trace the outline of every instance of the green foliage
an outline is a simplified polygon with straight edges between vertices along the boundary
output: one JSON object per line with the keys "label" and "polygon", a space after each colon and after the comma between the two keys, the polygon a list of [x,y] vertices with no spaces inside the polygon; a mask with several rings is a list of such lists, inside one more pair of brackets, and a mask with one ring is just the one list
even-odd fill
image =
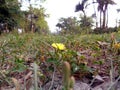
{"label": "green foliage", "polygon": [[20,3],[19,5],[18,0],[11,0],[13,1],[9,0],[2,0],[4,1],[0,3],[0,12],[1,10],[0,17],[0,23],[7,23],[9,29],[11,29],[11,30],[18,25],[18,19],[21,18]]}
{"label": "green foliage", "polygon": [[80,22],[81,22],[80,26],[82,27],[91,28],[93,25],[93,21],[91,17],[85,17],[81,15],[80,18],[81,19]]}
{"label": "green foliage", "polygon": [[45,8],[41,6],[38,8],[33,7],[30,3],[29,10],[30,11],[24,11],[23,13],[24,17],[20,22],[22,21],[24,23],[20,24],[20,27],[23,27],[27,33],[28,32],[30,31],[33,32],[37,32],[43,34],[49,34],[50,33],[48,25],[46,20],[44,19],[50,16],[49,15],[45,13]]}
{"label": "green foliage", "polygon": [[[7,25],[10,30],[14,30],[16,27],[16,29],[19,28],[25,29],[26,32],[30,30],[31,24],[34,24],[35,26],[35,31],[37,31],[41,33],[45,33],[45,34],[50,32],[49,29],[49,28],[45,19],[45,17],[49,16],[46,13],[45,15],[45,10],[41,5],[39,9],[31,7],[33,6],[31,4],[29,8],[31,10],[27,11],[21,11],[20,8],[23,2],[23,0],[20,1],[16,0],[2,0],[4,1],[0,2],[0,23],[7,23]],[[33,22],[31,23],[29,15],[30,16],[31,14],[35,16],[36,16],[36,18],[34,17],[35,18],[32,17]],[[41,3],[45,1],[46,0],[41,0]],[[28,0],[28,4],[29,2],[31,0]]]}
{"label": "green foliage", "polygon": [[79,21],[76,17],[61,18],[60,18],[58,23],[57,23],[56,27],[58,27],[58,33],[63,34],[68,34],[75,33],[73,34],[84,33],[82,32],[86,33],[90,33],[93,25],[93,21],[92,17],[82,16],[81,14],[80,19]]}
{"label": "green foliage", "polygon": [[92,33],[99,34],[107,33],[118,32],[119,30],[119,28],[115,27],[111,28],[113,27],[109,28],[105,28],[103,29],[99,28],[95,28]]}
{"label": "green foliage", "polygon": [[57,23],[56,27],[58,27],[58,31],[60,31],[58,33],[66,34],[71,33],[76,33],[74,34],[79,33],[80,33],[80,24],[76,17],[69,17],[67,18],[60,18],[58,23]]}
{"label": "green foliage", "polygon": [[41,9],[35,8],[33,8],[33,13],[36,17],[37,15],[37,18],[34,22],[37,28],[38,28],[38,32],[43,33],[49,33],[50,32],[49,29],[47,22],[47,21],[44,19],[50,15],[46,14],[45,13],[45,9],[42,7],[39,8]]}
{"label": "green foliage", "polygon": [[12,69],[13,72],[22,72],[26,70],[28,68],[23,64],[25,63],[24,60],[20,59],[22,58],[17,58],[16,56],[14,63],[13,61],[14,65],[14,67]]}

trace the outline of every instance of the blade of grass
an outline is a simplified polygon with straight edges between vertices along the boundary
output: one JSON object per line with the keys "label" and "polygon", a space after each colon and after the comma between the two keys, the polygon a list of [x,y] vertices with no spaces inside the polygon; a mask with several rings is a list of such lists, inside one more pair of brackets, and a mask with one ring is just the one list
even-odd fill
{"label": "blade of grass", "polygon": [[34,81],[35,87],[34,85],[34,90],[38,90],[38,86],[37,79],[38,81],[37,77],[37,73],[38,67],[36,63],[35,62],[33,66],[34,68]]}

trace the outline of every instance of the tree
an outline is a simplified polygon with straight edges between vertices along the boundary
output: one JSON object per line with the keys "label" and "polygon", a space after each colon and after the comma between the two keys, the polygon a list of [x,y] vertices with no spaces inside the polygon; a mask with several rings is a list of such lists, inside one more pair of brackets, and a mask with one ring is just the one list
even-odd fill
{"label": "tree", "polygon": [[[30,27],[31,32],[32,30],[32,28],[33,26],[40,27],[42,31],[44,29],[45,31],[43,32],[48,32],[48,26],[46,20],[45,22],[45,18],[47,14],[45,14],[45,9],[42,7],[39,8],[41,9],[35,9],[33,8],[31,3],[29,2],[32,0],[0,0],[0,22],[1,26],[3,24],[5,24],[5,27],[9,28],[9,30],[13,30],[16,26],[16,28],[20,27],[21,28],[25,28],[25,30],[27,30],[29,25]],[[31,10],[28,11],[21,11],[20,8],[23,1],[27,1],[30,5],[29,9]],[[46,0],[37,0],[35,1],[39,1],[42,2]],[[34,29],[35,31],[35,28]]]}
{"label": "tree", "polygon": [[69,17],[67,18],[60,18],[58,23],[57,23],[56,27],[58,27],[60,32],[69,33],[76,33],[80,32],[80,26],[79,19],[78,21],[76,17]]}
{"label": "tree", "polygon": [[33,20],[33,22],[36,26],[36,29],[40,31],[38,32],[45,33],[49,33],[50,32],[49,29],[47,22],[45,19],[46,17],[50,17],[49,16],[48,14],[45,14],[45,9],[42,7],[39,8],[41,9],[35,8],[33,8],[33,13],[35,17]]}
{"label": "tree", "polygon": [[10,16],[9,13],[8,9],[6,5],[5,0],[0,0],[0,22],[2,22],[2,19],[5,17],[6,18]]}
{"label": "tree", "polygon": [[75,12],[81,11],[85,14],[83,15],[86,16],[85,11],[86,6],[87,8],[86,2],[89,0],[82,0],[81,4],[80,2],[76,5]]}
{"label": "tree", "polygon": [[91,29],[93,25],[93,21],[92,17],[85,17],[81,15],[80,18],[81,19],[80,22],[80,26],[82,29],[87,28],[87,29]]}
{"label": "tree", "polygon": [[18,22],[17,22],[19,18],[21,18],[20,4],[19,4],[18,0],[0,0],[0,23],[5,24],[6,25],[6,29],[7,27],[10,31],[11,30],[18,25]]}
{"label": "tree", "polygon": [[[25,14],[24,18],[25,17],[24,19],[26,19],[22,22],[25,22],[21,24],[25,26],[22,28],[25,28],[25,32],[30,32],[28,31],[33,32],[46,33],[50,33],[47,21],[44,19],[50,16],[49,15],[45,13],[45,8],[41,6],[42,7],[38,8],[30,7],[32,11],[32,13],[29,11],[24,11],[24,16]],[[32,29],[31,27],[32,25]]]}
{"label": "tree", "polygon": [[[35,31],[34,28],[35,30],[35,26],[33,22],[34,21],[34,17],[33,8],[33,4],[31,4],[31,0],[21,0],[21,3],[25,1],[27,1],[29,4],[29,10],[30,22],[30,31],[34,32]],[[40,1],[40,2],[36,4],[40,5],[40,3],[47,1],[45,0],[36,0],[35,2]]]}
{"label": "tree", "polygon": [[80,26],[83,33],[88,34],[91,32],[93,25],[94,21],[93,23],[93,18],[91,17],[85,16],[87,17],[85,17],[81,15],[80,18]]}
{"label": "tree", "polygon": [[[84,13],[84,18],[86,16],[84,12],[85,12],[85,8],[89,5],[93,4],[93,5],[97,3],[98,5],[97,9],[99,13],[100,19],[99,17],[100,28],[103,28],[104,31],[105,29],[108,25],[108,5],[115,5],[116,3],[112,0],[92,0],[92,3],[87,3],[88,0],[82,0],[82,2],[76,5],[76,11],[75,9],[76,12],[81,11]],[[97,18],[95,8],[95,6],[93,6],[95,13],[91,16],[94,17],[96,20],[96,28],[98,25]]]}
{"label": "tree", "polygon": [[[97,0],[98,6],[98,10],[100,13],[100,28],[104,28],[107,27],[108,17],[107,13],[108,9],[108,5],[111,4],[109,5],[114,5],[116,3],[114,1],[110,0]],[[103,15],[103,22],[102,19],[102,13]],[[107,14],[107,18],[106,16]]]}

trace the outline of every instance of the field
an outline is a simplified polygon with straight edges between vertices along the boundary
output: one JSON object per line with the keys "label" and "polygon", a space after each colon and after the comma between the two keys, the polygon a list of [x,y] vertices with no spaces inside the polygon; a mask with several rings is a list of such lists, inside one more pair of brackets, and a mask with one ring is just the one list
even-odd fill
{"label": "field", "polygon": [[[119,80],[120,68],[120,42],[119,44],[120,38],[120,33],[118,32],[119,33],[109,34],[98,34],[76,35],[62,35],[64,36],[56,35],[42,35],[35,33],[25,33],[18,35],[20,34],[14,33],[1,35],[0,38],[0,85],[1,89],[6,90],[5,88],[12,88],[8,90],[10,90],[14,89],[14,87],[18,88],[16,90],[20,90],[20,88],[25,88],[22,90],[38,90],[38,88],[42,88],[46,90],[62,90],[61,88],[63,88],[63,90],[69,90],[70,89],[65,89],[66,87],[65,83],[63,83],[63,81],[67,83],[68,83],[71,78],[71,76],[74,77],[75,81],[79,80],[85,83],[89,84],[92,89],[100,84],[95,84],[91,81],[94,79],[93,76],[99,76],[97,83],[104,83],[100,80],[101,78],[105,81],[102,77],[107,77],[112,82],[108,88],[110,88]],[[61,44],[63,48],[62,49],[58,48],[60,46],[55,47],[51,45],[53,44],[57,44]],[[69,66],[67,70],[66,62],[71,65],[70,66],[70,70],[69,71]],[[70,74],[66,81],[64,77],[68,74]],[[90,81],[86,82],[85,82],[85,78]]]}

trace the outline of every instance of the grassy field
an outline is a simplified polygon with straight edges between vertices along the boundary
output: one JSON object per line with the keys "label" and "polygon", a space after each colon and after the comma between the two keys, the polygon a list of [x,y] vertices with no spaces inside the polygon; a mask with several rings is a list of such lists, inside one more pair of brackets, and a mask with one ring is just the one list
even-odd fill
{"label": "grassy field", "polygon": [[[114,41],[117,41],[117,45],[120,40],[120,33],[114,33],[114,35],[112,38],[111,34],[98,34],[78,35],[66,35],[62,36],[58,35],[42,35],[35,33],[30,33],[24,34],[24,33],[19,35],[17,34],[13,34],[1,35],[0,38],[0,85],[3,86],[13,86],[13,81],[15,85],[18,80],[20,83],[24,83],[23,77],[27,77],[25,78],[30,79],[30,76],[34,75],[34,79],[35,81],[37,77],[37,83],[42,82],[41,87],[48,79],[49,75],[53,74],[55,70],[56,71],[61,75],[62,75],[62,69],[64,69],[63,62],[66,61],[70,63],[71,69],[71,75],[75,77],[75,79],[80,79],[90,73],[93,75],[98,75],[98,74],[103,76],[106,75],[110,76],[110,71],[114,69],[117,69],[116,73],[119,73],[119,69],[120,59],[119,54],[120,56],[120,48],[119,44],[118,46],[112,45],[115,44]],[[65,50],[60,50],[52,46],[53,43],[61,43],[65,46]],[[37,69],[33,68],[37,67]]]}

